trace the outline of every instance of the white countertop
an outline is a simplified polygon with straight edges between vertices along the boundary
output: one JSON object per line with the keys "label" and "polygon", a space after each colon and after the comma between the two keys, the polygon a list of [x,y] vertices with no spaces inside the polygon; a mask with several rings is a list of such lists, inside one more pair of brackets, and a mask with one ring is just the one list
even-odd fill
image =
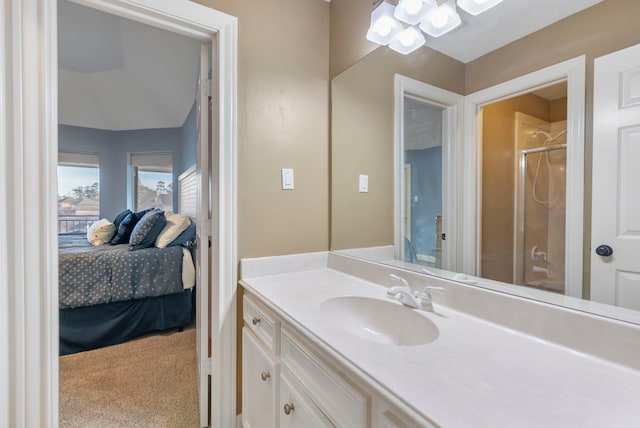
{"label": "white countertop", "polygon": [[456,427],[640,427],[640,372],[526,335],[436,304],[436,313],[420,312],[438,326],[440,335],[433,343],[417,346],[402,346],[374,343],[342,331],[329,323],[319,304],[329,298],[341,296],[365,296],[390,301],[384,287],[328,268],[242,279],[245,288],[261,298],[288,322],[298,328],[312,341],[322,348],[342,356],[348,366],[353,366],[366,375],[364,381],[381,387],[430,420],[445,428]]}

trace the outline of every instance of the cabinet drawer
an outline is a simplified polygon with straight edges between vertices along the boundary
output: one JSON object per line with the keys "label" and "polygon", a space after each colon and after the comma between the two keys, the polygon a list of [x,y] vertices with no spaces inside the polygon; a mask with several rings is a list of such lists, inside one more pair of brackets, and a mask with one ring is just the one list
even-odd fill
{"label": "cabinet drawer", "polygon": [[279,335],[280,323],[272,312],[254,298],[249,295],[245,294],[243,300],[244,309],[243,310],[243,317],[245,325],[249,327],[266,345],[273,353],[277,355],[279,351]]}
{"label": "cabinet drawer", "polygon": [[330,428],[335,427],[331,423],[305,394],[292,376],[284,369],[281,375],[281,388],[279,408],[280,416],[280,428],[311,428],[315,427],[324,428]]}
{"label": "cabinet drawer", "polygon": [[285,328],[282,328],[281,361],[308,391],[322,411],[329,417],[336,426],[345,427],[363,428],[368,426],[369,398],[347,382],[303,345],[300,340]]}

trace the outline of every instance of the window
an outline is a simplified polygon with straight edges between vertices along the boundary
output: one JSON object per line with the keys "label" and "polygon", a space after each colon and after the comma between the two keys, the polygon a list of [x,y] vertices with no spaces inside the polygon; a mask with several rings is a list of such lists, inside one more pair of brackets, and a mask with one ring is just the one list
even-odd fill
{"label": "window", "polygon": [[171,153],[138,153],[134,154],[130,154],[130,164],[133,175],[133,194],[134,210],[140,210],[154,207],[160,208],[166,211],[173,211],[173,188],[172,157]]}
{"label": "window", "polygon": [[59,152],[58,171],[58,220],[59,233],[85,233],[89,225],[99,218],[100,211],[99,206],[99,195],[100,191],[99,180],[99,156],[95,153],[75,153]]}

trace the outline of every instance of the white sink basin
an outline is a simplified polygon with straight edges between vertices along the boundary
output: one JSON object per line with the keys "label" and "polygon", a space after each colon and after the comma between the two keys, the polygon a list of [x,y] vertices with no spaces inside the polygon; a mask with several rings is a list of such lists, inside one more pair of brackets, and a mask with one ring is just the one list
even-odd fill
{"label": "white sink basin", "polygon": [[436,325],[423,315],[405,306],[399,305],[394,302],[355,296],[345,296],[328,299],[321,304],[321,308],[328,320],[333,326],[353,335],[381,344],[393,344],[401,346],[415,346],[429,343],[437,339],[439,335],[439,331]]}

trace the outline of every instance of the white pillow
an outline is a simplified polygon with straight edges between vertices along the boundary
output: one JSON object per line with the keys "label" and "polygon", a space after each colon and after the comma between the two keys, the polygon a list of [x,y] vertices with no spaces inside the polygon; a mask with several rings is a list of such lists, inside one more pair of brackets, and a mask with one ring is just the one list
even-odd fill
{"label": "white pillow", "polygon": [[172,214],[166,214],[166,224],[165,226],[156,239],[155,246],[159,248],[164,248],[178,237],[190,225],[189,216],[182,214]]}
{"label": "white pillow", "polygon": [[101,245],[107,244],[111,240],[115,234],[116,230],[115,225],[107,219],[103,218],[94,223],[88,228],[87,235],[87,239],[91,244],[96,246]]}

